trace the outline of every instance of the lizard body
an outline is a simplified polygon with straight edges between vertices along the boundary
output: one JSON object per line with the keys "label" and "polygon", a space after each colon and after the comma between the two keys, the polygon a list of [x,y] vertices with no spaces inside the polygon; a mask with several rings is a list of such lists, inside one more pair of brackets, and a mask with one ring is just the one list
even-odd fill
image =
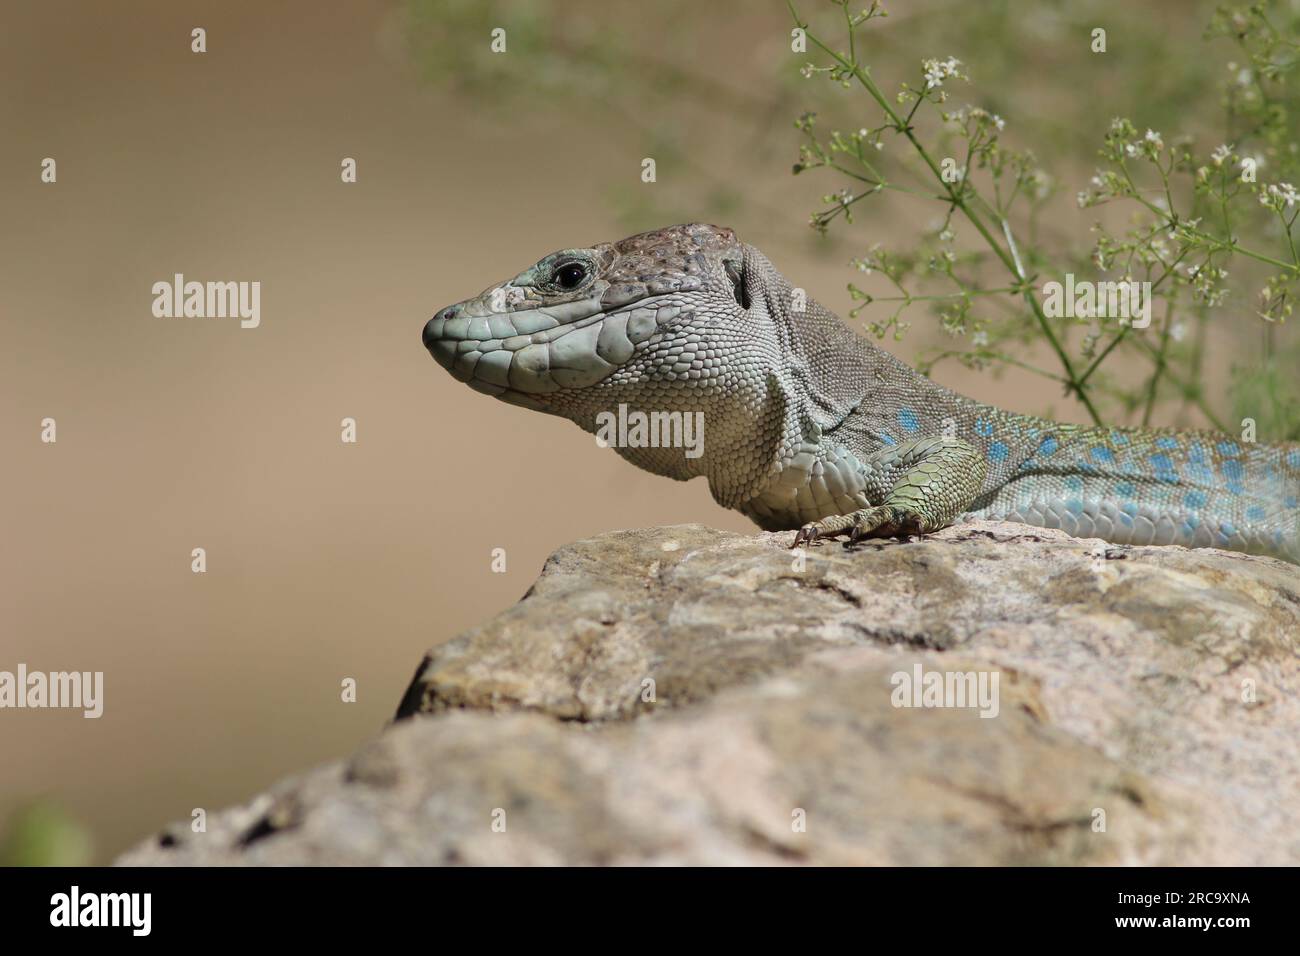
{"label": "lizard body", "polygon": [[1010,412],[968,399],[939,385],[848,329],[836,316],[793,288],[762,254],[722,227],[689,223],[547,256],[514,278],[440,311],[424,327],[423,342],[438,362],[473,388],[514,404],[569,418],[591,433],[621,405],[649,413],[703,413],[703,453],[691,458],[681,448],[618,446],[619,453],[641,468],[682,481],[704,475],[718,504],[741,511],[766,530],[800,529],[795,543],[843,533],[856,538],[930,532],[959,520],[981,517],[1016,521],[1121,543],[1217,547],[1300,560],[1300,444],[1246,444],[1213,432],[1075,426]]}

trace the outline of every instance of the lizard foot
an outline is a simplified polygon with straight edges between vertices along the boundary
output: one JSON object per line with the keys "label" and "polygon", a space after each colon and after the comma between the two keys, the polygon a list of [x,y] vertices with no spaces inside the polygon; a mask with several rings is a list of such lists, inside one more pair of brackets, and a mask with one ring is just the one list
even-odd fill
{"label": "lizard foot", "polygon": [[858,511],[851,516],[854,520],[845,546],[850,547],[867,538],[900,537],[921,533],[924,520],[921,516],[896,506],[883,505]]}
{"label": "lizard foot", "polygon": [[816,543],[824,537],[833,537],[850,530],[854,525],[857,515],[863,512],[858,512],[853,514],[832,516],[821,520],[803,525],[798,531],[791,546],[794,549],[806,544],[811,545]]}
{"label": "lizard foot", "polygon": [[798,530],[791,546],[791,550],[795,550],[805,545],[811,546],[819,540],[820,534],[816,524],[811,523],[803,526]]}
{"label": "lizard foot", "polygon": [[849,539],[844,546],[850,547],[867,538],[900,537],[921,533],[925,530],[923,517],[904,508],[890,505],[883,505],[860,510],[847,515],[832,516],[803,526],[796,533],[791,549],[814,544],[822,539],[847,534]]}

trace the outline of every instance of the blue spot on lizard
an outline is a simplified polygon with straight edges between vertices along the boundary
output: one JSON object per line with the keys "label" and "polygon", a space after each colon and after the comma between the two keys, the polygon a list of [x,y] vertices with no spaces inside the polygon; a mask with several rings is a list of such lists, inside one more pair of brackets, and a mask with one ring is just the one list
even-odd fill
{"label": "blue spot on lizard", "polygon": [[1157,480],[1174,483],[1178,481],[1178,474],[1171,458],[1164,454],[1150,455],[1149,462],[1155,472]]}

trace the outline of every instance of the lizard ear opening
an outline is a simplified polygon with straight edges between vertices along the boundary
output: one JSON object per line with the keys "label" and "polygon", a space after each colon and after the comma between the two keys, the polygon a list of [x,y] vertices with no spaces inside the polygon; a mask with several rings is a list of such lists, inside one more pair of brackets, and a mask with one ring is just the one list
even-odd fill
{"label": "lizard ear opening", "polygon": [[743,309],[748,310],[751,304],[745,281],[743,262],[728,258],[724,263],[725,271],[733,286],[733,293],[737,302]]}

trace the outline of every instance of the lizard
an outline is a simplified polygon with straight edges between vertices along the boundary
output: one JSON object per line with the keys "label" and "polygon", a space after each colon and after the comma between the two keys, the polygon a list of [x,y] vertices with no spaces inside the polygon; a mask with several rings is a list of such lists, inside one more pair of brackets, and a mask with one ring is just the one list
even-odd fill
{"label": "lizard", "polygon": [[952,392],[860,335],[785,279],[762,253],[728,228],[696,223],[656,229],[615,242],[552,252],[511,279],[437,312],[423,327],[422,342],[438,363],[472,388],[514,405],[567,418],[593,434],[617,411],[702,415],[705,431],[702,454],[640,440],[616,444],[618,454],[645,470],[681,481],[704,476],[716,503],[744,514],[766,531],[797,530],[792,548],[843,535],[848,547],[866,538],[920,536],[959,522],[980,518],[1007,520],[1121,544],[1209,547],[1269,555],[1300,564],[1300,443],[1248,443],[1211,431],[1083,426],[1004,410]]}

